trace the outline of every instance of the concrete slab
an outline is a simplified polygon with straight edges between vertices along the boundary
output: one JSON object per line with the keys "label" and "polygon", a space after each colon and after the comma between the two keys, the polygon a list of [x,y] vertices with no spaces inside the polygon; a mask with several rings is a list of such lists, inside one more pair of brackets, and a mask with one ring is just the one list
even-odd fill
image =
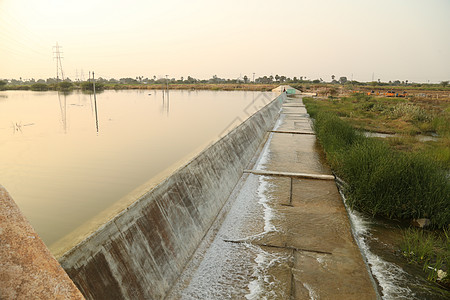
{"label": "concrete slab", "polygon": [[312,125],[310,119],[305,117],[301,117],[291,114],[287,115],[283,115],[279,118],[283,121],[276,129],[276,130],[283,131],[304,131],[313,133]]}
{"label": "concrete slab", "polygon": [[270,159],[266,165],[266,169],[273,171],[288,172],[301,172],[315,174],[331,174],[330,168],[324,164],[323,158],[320,155],[315,135],[282,134],[284,133],[272,133],[268,142],[269,144],[267,151]]}
{"label": "concrete slab", "polygon": [[[315,136],[283,133],[271,133],[259,157],[251,167],[253,172],[244,175],[229,200],[229,212],[222,212],[225,217],[215,236],[194,255],[193,264],[188,268],[189,275],[183,274],[184,288],[178,288],[168,299],[210,299],[214,298],[257,299],[377,299],[372,279],[351,233],[350,222],[334,181],[328,180],[300,179],[294,176],[279,176],[278,174],[304,173],[331,174],[331,170],[324,162],[316,143]],[[295,121],[310,125],[308,120],[298,115],[289,107],[290,115],[282,114],[274,130],[284,130],[295,129]],[[301,103],[301,99],[295,99],[297,103]]]}
{"label": "concrete slab", "polygon": [[283,113],[288,114],[288,113],[303,114],[307,114],[306,108],[303,106],[294,107],[291,105],[284,105],[282,109]]}

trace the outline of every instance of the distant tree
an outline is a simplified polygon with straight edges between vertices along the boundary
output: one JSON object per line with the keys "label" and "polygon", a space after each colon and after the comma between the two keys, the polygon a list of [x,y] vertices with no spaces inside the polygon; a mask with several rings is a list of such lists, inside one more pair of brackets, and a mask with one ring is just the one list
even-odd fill
{"label": "distant tree", "polygon": [[136,80],[132,78],[122,78],[118,81],[120,81],[120,83],[125,84],[136,84],[140,83]]}
{"label": "distant tree", "polygon": [[285,82],[286,80],[286,76],[280,76],[279,79],[281,83]]}
{"label": "distant tree", "polygon": [[441,84],[444,88],[449,84],[449,81],[442,81]]}
{"label": "distant tree", "polygon": [[198,80],[190,76],[187,77],[187,82],[190,83],[194,83]]}
{"label": "distant tree", "polygon": [[213,75],[211,79],[209,81],[212,83],[218,83],[218,76],[217,75]]}
{"label": "distant tree", "polygon": [[68,91],[72,89],[73,88],[73,84],[72,83],[67,81],[63,81],[63,82],[58,83],[58,89],[62,91]]}
{"label": "distant tree", "polygon": [[8,83],[6,81],[0,80],[0,87],[2,87],[6,85]]}
{"label": "distant tree", "polygon": [[343,76],[341,78],[340,76],[339,83],[341,84],[345,84],[347,81],[347,77]]}
{"label": "distant tree", "polygon": [[248,79],[247,75],[244,75],[243,79],[244,81],[244,83],[248,83]]}
{"label": "distant tree", "polygon": [[312,81],[313,83],[317,84],[321,82],[319,79],[316,79]]}
{"label": "distant tree", "polygon": [[271,75],[267,78],[269,79],[269,83],[273,82],[274,77],[272,76],[274,75]]}
{"label": "distant tree", "polygon": [[332,75],[331,77],[333,82],[335,79],[335,75]]}
{"label": "distant tree", "polygon": [[280,76],[277,74],[275,77],[276,82],[279,82]]}
{"label": "distant tree", "polygon": [[11,85],[18,85],[22,84],[22,81],[21,80],[11,79],[10,81]]}
{"label": "distant tree", "polygon": [[[93,86],[94,86],[93,82],[82,82],[81,85],[81,89],[87,91],[93,91]],[[96,81],[95,86],[96,91],[100,91],[104,90],[104,84],[102,83],[97,83]]]}
{"label": "distant tree", "polygon": [[48,85],[45,83],[36,83],[31,85],[31,90],[34,91],[48,91],[49,89]]}
{"label": "distant tree", "polygon": [[38,79],[36,83],[46,83],[46,81],[42,79],[39,79],[39,81]]}

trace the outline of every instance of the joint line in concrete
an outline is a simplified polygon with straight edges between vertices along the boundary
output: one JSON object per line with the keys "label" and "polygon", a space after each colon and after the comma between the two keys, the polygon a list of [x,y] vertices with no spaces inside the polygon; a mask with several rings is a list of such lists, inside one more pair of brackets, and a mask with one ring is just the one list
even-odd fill
{"label": "joint line in concrete", "polygon": [[298,173],[286,172],[273,171],[255,170],[244,170],[244,173],[251,173],[255,175],[275,176],[286,177],[295,177],[307,179],[328,180],[333,180],[335,179],[333,175],[317,174]]}
{"label": "joint line in concrete", "polygon": [[[261,244],[248,242],[249,243],[262,247],[267,247],[279,249],[284,249],[302,252],[308,252],[315,253],[332,255],[332,253],[330,252],[318,250],[299,248],[285,245],[283,246],[274,245],[262,243]],[[246,241],[238,240],[230,240],[224,239],[223,241],[225,242],[239,244],[246,243]]]}
{"label": "joint line in concrete", "polygon": [[276,130],[272,130],[269,132],[276,133],[292,134],[309,135],[315,135],[315,133],[313,132],[294,131],[284,131]]}
{"label": "joint line in concrete", "polygon": [[295,284],[294,269],[293,271],[295,264],[296,261],[294,253],[295,251],[296,250],[292,250],[291,254],[292,258],[292,265],[290,266],[291,276],[290,294],[290,299],[295,299]]}
{"label": "joint line in concrete", "polygon": [[289,205],[292,206],[293,190],[293,177],[290,177],[290,194],[289,201]]}
{"label": "joint line in concrete", "polygon": [[295,115],[304,116],[307,114],[305,113],[298,113],[294,112],[290,113],[286,112],[281,112],[281,114],[291,115]]}

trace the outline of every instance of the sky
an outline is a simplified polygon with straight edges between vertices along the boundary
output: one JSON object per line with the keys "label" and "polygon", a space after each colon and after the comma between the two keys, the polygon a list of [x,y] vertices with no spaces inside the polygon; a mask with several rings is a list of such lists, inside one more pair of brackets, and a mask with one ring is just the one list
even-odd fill
{"label": "sky", "polygon": [[236,78],[246,75],[250,78],[273,75],[295,76],[330,81],[332,75],[360,81],[379,80],[383,81],[396,80],[414,82],[438,82],[450,80],[450,0],[298,0],[260,1],[248,0],[207,1],[201,0],[182,1],[178,0],[76,0],[42,0],[38,1],[12,0],[0,0],[0,79],[56,78],[56,62],[54,53],[56,42],[62,47],[62,64],[65,76],[74,80],[82,76],[87,79],[89,71],[95,71],[96,77],[117,78],[142,76],[178,78],[189,76],[206,80],[214,75],[223,78]]}

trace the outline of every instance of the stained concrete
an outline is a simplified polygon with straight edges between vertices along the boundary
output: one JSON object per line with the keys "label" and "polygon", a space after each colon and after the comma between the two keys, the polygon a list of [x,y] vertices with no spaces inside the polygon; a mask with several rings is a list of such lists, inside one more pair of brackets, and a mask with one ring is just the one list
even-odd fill
{"label": "stained concrete", "polygon": [[68,252],[59,258],[60,263],[86,298],[91,299],[161,299],[165,297],[182,272],[200,243],[218,215],[249,162],[279,115],[282,100],[285,96],[281,95],[220,140],[208,148],[153,189],[142,196],[134,203]]}
{"label": "stained concrete", "polygon": [[[291,134],[272,132],[262,150],[249,169],[262,171],[243,175],[218,219],[194,255],[180,279],[169,294],[168,299],[371,299],[377,298],[372,278],[352,235],[348,216],[334,181],[327,180],[302,179],[295,176],[272,176],[270,172],[310,173],[322,175],[331,175],[331,170],[325,163],[317,145],[316,136],[309,134]],[[300,99],[290,99],[284,106],[279,119],[272,131],[304,130],[312,132],[311,123]]]}
{"label": "stained concrete", "polygon": [[0,299],[84,299],[84,298],[53,256],[35,231],[23,215],[13,200],[4,188],[0,185]]}

